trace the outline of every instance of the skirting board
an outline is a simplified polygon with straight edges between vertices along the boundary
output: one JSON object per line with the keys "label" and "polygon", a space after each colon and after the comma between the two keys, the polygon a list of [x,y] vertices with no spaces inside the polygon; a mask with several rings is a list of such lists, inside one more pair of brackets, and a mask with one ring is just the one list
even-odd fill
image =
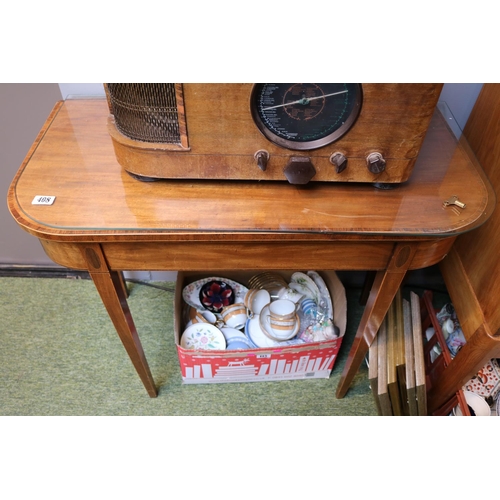
{"label": "skirting board", "polygon": [[[21,265],[0,265],[0,277],[28,277],[51,278],[67,278],[88,279],[90,278],[87,272],[67,269],[59,266],[49,267]],[[426,269],[409,272],[404,285],[431,289],[439,291],[446,291],[442,276],[437,265]],[[177,272],[171,271],[125,271],[124,274],[125,279],[134,279],[146,281],[162,281],[175,282],[177,277]],[[339,271],[337,274],[345,287],[350,288],[359,288],[363,286],[366,278],[366,273],[357,271]]]}

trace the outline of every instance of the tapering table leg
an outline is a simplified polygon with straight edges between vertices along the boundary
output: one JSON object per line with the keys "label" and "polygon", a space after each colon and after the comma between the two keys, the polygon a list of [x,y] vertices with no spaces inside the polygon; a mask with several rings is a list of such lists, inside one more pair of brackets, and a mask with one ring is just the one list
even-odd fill
{"label": "tapering table leg", "polygon": [[126,350],[136,370],[150,397],[156,397],[158,393],[128,306],[127,298],[120,273],[109,269],[99,244],[90,244],[83,247],[82,252],[87,263],[90,274],[103,303]]}
{"label": "tapering table leg", "polygon": [[347,392],[367,353],[371,344],[376,336],[386,314],[406,274],[415,253],[415,249],[411,244],[403,243],[395,246],[391,259],[386,270],[377,272],[367,301],[363,315],[337,387],[336,398],[343,398]]}
{"label": "tapering table leg", "polygon": [[125,296],[127,298],[129,297],[129,293],[126,283],[123,271],[118,271],[117,274],[119,280],[119,284],[122,289]]}

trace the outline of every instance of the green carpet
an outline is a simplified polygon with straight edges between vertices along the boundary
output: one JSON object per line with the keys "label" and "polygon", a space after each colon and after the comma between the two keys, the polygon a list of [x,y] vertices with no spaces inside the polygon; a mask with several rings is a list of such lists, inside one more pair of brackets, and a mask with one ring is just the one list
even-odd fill
{"label": "green carpet", "polygon": [[[154,378],[159,388],[159,396],[153,400],[148,396],[122,345],[91,281],[75,279],[25,278],[0,278],[0,367],[0,415],[22,416],[35,415],[41,416],[98,415],[256,416],[265,415],[288,416],[360,416],[377,415],[367,379],[367,369],[364,363],[343,400],[335,398],[335,391],[362,312],[358,302],[360,290],[348,288],[348,323],[346,335],[330,378],[271,382],[198,385],[183,385],[173,337],[173,293],[141,284],[129,283],[129,304]],[[175,283],[160,283],[173,290]]]}

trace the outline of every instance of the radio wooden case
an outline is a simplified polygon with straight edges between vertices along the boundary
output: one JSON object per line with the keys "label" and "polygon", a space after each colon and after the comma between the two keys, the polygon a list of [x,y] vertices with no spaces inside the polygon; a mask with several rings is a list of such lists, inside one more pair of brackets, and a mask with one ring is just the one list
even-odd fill
{"label": "radio wooden case", "polygon": [[[313,150],[301,151],[284,148],[268,140],[257,128],[250,109],[250,100],[253,84],[157,84],[156,91],[170,93],[170,113],[164,120],[166,130],[176,129],[173,137],[166,140],[146,139],[127,131],[127,125],[131,124],[139,131],[142,125],[140,113],[135,113],[141,104],[120,102],[112,92],[116,85],[131,86],[128,91],[141,94],[142,111],[151,112],[152,106],[147,102],[148,84],[105,84],[109,108],[108,127],[118,162],[132,175],[145,179],[201,179],[275,181],[287,181],[293,184],[304,184],[311,181],[380,183],[401,183],[407,180],[410,176],[441,92],[442,84],[362,84],[362,102],[359,115],[351,129],[336,141]],[[143,124],[145,128],[162,127],[161,117]],[[301,175],[288,175],[295,168]],[[119,108],[120,103],[126,109],[125,115]],[[342,158],[341,166],[337,158]]]}

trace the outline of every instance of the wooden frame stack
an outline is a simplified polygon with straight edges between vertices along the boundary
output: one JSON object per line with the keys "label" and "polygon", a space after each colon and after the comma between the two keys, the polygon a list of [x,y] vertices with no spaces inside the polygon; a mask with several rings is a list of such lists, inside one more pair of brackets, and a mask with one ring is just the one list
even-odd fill
{"label": "wooden frame stack", "polygon": [[383,416],[427,416],[426,381],[420,300],[417,294],[411,291],[408,301],[399,290],[388,312],[374,341],[370,347],[368,356],[369,366],[369,381],[379,414]]}

